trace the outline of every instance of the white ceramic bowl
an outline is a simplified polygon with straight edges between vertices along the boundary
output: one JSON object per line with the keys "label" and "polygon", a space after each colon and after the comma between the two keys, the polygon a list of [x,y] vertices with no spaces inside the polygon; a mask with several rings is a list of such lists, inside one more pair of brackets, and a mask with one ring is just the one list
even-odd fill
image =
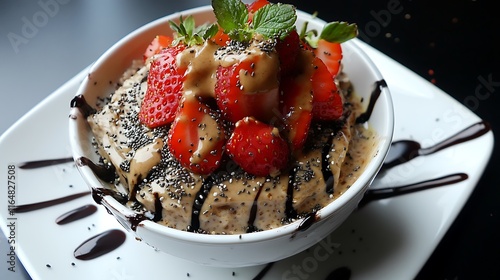
{"label": "white ceramic bowl", "polygon": [[[110,196],[104,196],[100,202],[128,230],[136,235],[137,239],[163,252],[201,264],[222,267],[235,267],[256,265],[272,262],[288,257],[308,248],[324,238],[341,224],[356,208],[364,193],[374,179],[386,156],[392,139],[394,123],[392,101],[387,87],[382,87],[382,93],[376,103],[369,122],[380,137],[376,154],[357,181],[339,198],[317,212],[319,220],[303,231],[297,231],[300,221],[271,230],[238,235],[204,235],[169,228],[148,220],[141,221],[134,232],[131,228],[130,218],[133,212]],[[100,57],[91,68],[76,95],[83,95],[89,104],[95,104],[97,98],[109,95],[113,90],[110,81],[116,81],[130,65],[131,61],[142,57],[143,52],[155,35],[171,32],[167,21],[177,19],[181,15],[193,15],[198,23],[213,22],[214,18],[211,6],[206,6],[171,15],[152,22],[133,32],[118,42]],[[376,83],[383,79],[376,67],[358,46],[359,41],[355,39],[344,43],[344,70],[351,80],[358,95],[368,101]],[[72,108],[69,124],[70,142],[75,160],[84,157],[97,161],[97,156],[91,142],[92,134],[80,110]],[[99,180],[87,166],[79,166],[79,171],[90,188],[101,188],[106,184]],[[307,20],[311,29],[321,30],[325,22],[299,11],[297,23],[299,27]]]}

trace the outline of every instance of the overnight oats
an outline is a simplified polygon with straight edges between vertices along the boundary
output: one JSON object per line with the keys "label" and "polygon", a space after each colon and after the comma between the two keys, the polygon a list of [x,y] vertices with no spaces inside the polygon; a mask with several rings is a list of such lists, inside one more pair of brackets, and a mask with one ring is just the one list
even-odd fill
{"label": "overnight oats", "polygon": [[355,88],[342,71],[342,52],[341,43],[356,36],[356,26],[342,22],[331,22],[318,32],[295,27],[296,15],[294,6],[258,0],[248,6],[237,0],[215,0],[212,4],[217,23],[196,26],[189,14],[172,23],[173,36],[157,35],[145,50],[143,59],[135,61],[123,75],[114,92],[93,106],[97,109],[86,117],[94,136],[94,144],[101,158],[100,164],[114,171],[112,177],[105,180],[113,182],[127,206],[141,216],[175,229],[208,234],[238,234],[273,229],[311,215],[340,196],[352,185],[375,154],[376,135],[366,124],[361,100],[356,97]]}

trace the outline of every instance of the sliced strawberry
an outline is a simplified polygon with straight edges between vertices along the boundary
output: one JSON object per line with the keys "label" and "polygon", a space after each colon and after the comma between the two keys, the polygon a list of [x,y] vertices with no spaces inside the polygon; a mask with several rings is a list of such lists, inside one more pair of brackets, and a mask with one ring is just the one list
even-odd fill
{"label": "sliced strawberry", "polygon": [[323,39],[318,39],[318,45],[314,52],[315,52],[316,56],[322,60],[328,69],[331,75],[334,77],[339,73],[342,57],[342,48],[340,43],[330,42]]}
{"label": "sliced strawberry", "polygon": [[270,4],[270,2],[266,0],[255,0],[255,1],[249,4],[246,4],[248,12],[249,12],[248,21],[248,22],[252,22],[253,16],[256,11],[265,6],[269,4]]}
{"label": "sliced strawberry", "polygon": [[147,48],[143,55],[143,60],[145,61],[152,56],[160,52],[162,49],[166,48],[171,45],[172,42],[172,38],[168,36],[162,35],[157,35],[151,42]]}
{"label": "sliced strawberry", "polygon": [[317,120],[334,120],[340,118],[343,112],[343,104],[341,96],[339,94],[337,87],[331,74],[325,64],[316,56],[313,61],[314,68],[315,68],[311,78],[313,95],[313,118]]}
{"label": "sliced strawberry", "polygon": [[276,46],[276,50],[279,56],[280,61],[281,75],[284,76],[291,74],[295,69],[295,64],[297,56],[300,50],[300,39],[298,34],[296,30],[292,30],[283,40],[278,40]]}
{"label": "sliced strawberry", "polygon": [[151,128],[165,125],[171,123],[174,119],[178,106],[179,100],[182,94],[185,69],[178,68],[176,62],[176,56],[186,48],[183,44],[178,46],[163,49],[157,54],[151,63],[147,83],[147,90],[144,98],[142,102],[139,114],[139,120],[144,124]]}
{"label": "sliced strawberry", "polygon": [[289,76],[282,81],[281,96],[281,111],[283,115],[288,140],[291,144],[292,150],[300,150],[303,146],[307,137],[312,117],[312,106],[313,97],[309,89],[310,83],[310,79],[303,80],[295,76]]}
{"label": "sliced strawberry", "polygon": [[226,46],[230,39],[229,35],[228,35],[219,27],[218,31],[217,32],[211,39],[213,42],[222,47]]}
{"label": "sliced strawberry", "polygon": [[180,162],[182,166],[195,173],[200,174],[208,174],[214,171],[220,164],[223,153],[226,140],[225,134],[222,126],[219,122],[217,113],[197,99],[193,98],[188,99],[182,98],[182,103],[170,130],[168,136],[168,146],[173,156]]}
{"label": "sliced strawberry", "polygon": [[235,123],[245,117],[252,116],[259,120],[266,122],[273,118],[275,113],[278,108],[279,98],[279,91],[278,72],[276,76],[275,88],[263,89],[256,92],[248,92],[243,88],[241,80],[242,75],[252,76],[255,71],[256,64],[259,64],[259,55],[252,59],[247,59],[227,67],[219,66],[216,72],[216,78],[215,93],[218,106],[223,113],[225,118],[231,122]]}
{"label": "sliced strawberry", "polygon": [[244,170],[249,173],[258,176],[276,175],[281,170],[286,167],[289,157],[289,148],[287,142],[281,137],[277,128],[258,121],[250,117],[246,117],[236,123],[234,130],[226,145],[226,150],[231,158]]}

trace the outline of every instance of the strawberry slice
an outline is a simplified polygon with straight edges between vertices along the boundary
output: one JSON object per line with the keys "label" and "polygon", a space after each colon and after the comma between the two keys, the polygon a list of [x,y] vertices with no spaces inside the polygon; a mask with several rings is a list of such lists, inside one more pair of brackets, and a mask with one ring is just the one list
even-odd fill
{"label": "strawberry slice", "polygon": [[261,122],[250,117],[246,117],[236,123],[234,130],[226,145],[226,150],[231,158],[245,171],[251,174],[258,176],[276,175],[281,170],[285,168],[288,162],[289,156],[289,148],[287,142],[281,137],[277,128]]}
{"label": "strawberry slice", "polygon": [[311,78],[313,95],[313,119],[318,120],[334,120],[340,118],[343,112],[343,102],[333,78],[327,67],[320,58],[315,57],[313,61],[314,68],[315,68]]}
{"label": "strawberry slice", "polygon": [[139,120],[144,124],[151,128],[162,126],[171,123],[174,119],[178,106],[179,100],[182,94],[185,69],[177,68],[176,60],[176,56],[185,49],[185,45],[177,45],[179,46],[162,49],[155,57],[151,63],[147,83],[147,88],[145,96],[142,102],[139,114]]}
{"label": "strawberry slice", "polygon": [[219,122],[218,114],[206,105],[195,98],[183,98],[181,106],[169,131],[167,143],[172,155],[180,162],[182,166],[195,173],[200,174],[208,174],[214,171],[220,164],[223,153],[226,140],[225,134],[222,126]]}
{"label": "strawberry slice", "polygon": [[282,81],[281,96],[281,110],[283,117],[288,140],[293,150],[300,150],[303,146],[306,140],[311,122],[312,118],[313,97],[308,88],[311,83],[309,79],[305,80],[300,79],[301,76],[289,76]]}
{"label": "strawberry slice", "polygon": [[223,29],[219,27],[217,32],[211,39],[213,42],[222,47],[226,46],[229,41],[230,41],[230,36],[225,33],[224,33]]}
{"label": "strawberry slice", "polygon": [[151,42],[147,48],[143,55],[143,60],[145,61],[149,58],[158,53],[163,49],[166,48],[171,45],[173,39],[171,37],[163,35],[157,35]]}
{"label": "strawberry slice", "polygon": [[283,40],[278,40],[276,46],[276,50],[279,56],[280,61],[281,75],[284,76],[291,74],[295,69],[296,58],[299,53],[300,49],[300,40],[299,35],[296,30],[292,30]]}
{"label": "strawberry slice", "polygon": [[247,59],[227,67],[223,66],[219,66],[216,71],[216,77],[215,92],[217,104],[223,113],[225,118],[231,122],[235,123],[245,117],[252,116],[259,120],[267,122],[274,117],[274,114],[278,108],[279,98],[279,90],[278,73],[276,73],[275,88],[267,89],[263,89],[256,92],[247,92],[243,86],[241,81],[242,75],[252,76],[261,57],[257,56],[252,59]]}
{"label": "strawberry slice", "polygon": [[333,42],[329,42],[323,39],[319,39],[317,47],[314,51],[317,57],[321,59],[329,70],[330,74],[334,77],[338,74],[340,68],[342,57],[342,48],[340,43]]}

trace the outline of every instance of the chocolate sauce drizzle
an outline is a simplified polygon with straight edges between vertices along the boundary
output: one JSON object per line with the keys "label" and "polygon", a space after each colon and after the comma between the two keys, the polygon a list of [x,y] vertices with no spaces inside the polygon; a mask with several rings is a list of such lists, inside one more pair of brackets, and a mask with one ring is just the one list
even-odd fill
{"label": "chocolate sauce drizzle", "polygon": [[351,269],[345,266],[343,266],[333,270],[330,274],[329,273],[325,279],[326,280],[347,280],[351,278]]}
{"label": "chocolate sauce drizzle", "polygon": [[155,201],[155,211],[153,219],[154,222],[158,222],[158,221],[162,220],[162,212],[163,207],[158,193],[156,192],[154,193]]}
{"label": "chocolate sauce drizzle", "polygon": [[258,229],[254,224],[257,215],[258,205],[258,200],[262,190],[264,188],[265,182],[258,190],[251,207],[249,219],[247,225],[247,231],[245,232],[249,233],[257,231]]}
{"label": "chocolate sauce drizzle", "polygon": [[468,179],[468,175],[464,173],[456,173],[454,174],[448,175],[441,177],[420,182],[401,186],[384,188],[376,189],[370,189],[365,193],[358,206],[359,209],[368,203],[374,200],[389,198],[401,195],[415,192],[438,187],[458,183]]}
{"label": "chocolate sauce drizzle", "polygon": [[126,235],[123,231],[115,229],[111,229],[88,239],[81,244],[75,249],[74,253],[74,257],[81,260],[90,260],[98,257],[116,249],[122,244],[123,244],[126,238]]}
{"label": "chocolate sauce drizzle", "polygon": [[65,158],[51,159],[45,160],[29,161],[21,163],[18,164],[18,167],[22,169],[32,169],[44,167],[49,166],[56,165],[64,163],[72,162],[74,161],[72,157],[69,157]]}
{"label": "chocolate sauce drizzle", "polygon": [[96,110],[88,104],[83,95],[76,95],[70,102],[70,107],[72,108],[76,108],[80,109],[80,110],[85,117],[87,117],[92,114],[96,113]]}
{"label": "chocolate sauce drizzle", "polygon": [[85,157],[81,157],[77,159],[77,165],[80,166],[88,166],[93,172],[97,177],[106,182],[113,182],[116,178],[116,171],[114,166],[110,164],[111,165],[100,165],[96,164],[89,159]]}
{"label": "chocolate sauce drizzle", "polygon": [[334,192],[334,178],[331,171],[329,157],[331,148],[331,144],[333,140],[333,135],[330,135],[327,141],[322,150],[321,157],[322,155],[322,165],[321,169],[325,183],[325,189],[326,193],[331,194],[335,193]]}
{"label": "chocolate sauce drizzle", "polygon": [[374,108],[376,102],[380,95],[382,91],[382,88],[387,87],[387,85],[386,81],[382,79],[382,80],[377,81],[375,84],[375,88],[372,92],[370,98],[369,104],[367,107],[366,111],[356,118],[356,123],[363,123],[367,122],[370,118]]}
{"label": "chocolate sauce drizzle", "polygon": [[263,279],[263,278],[272,267],[274,264],[274,262],[270,262],[272,263],[268,263],[254,278],[251,279],[254,280],[259,280]]}
{"label": "chocolate sauce drizzle", "polygon": [[294,208],[293,205],[293,196],[297,167],[293,167],[290,171],[289,175],[285,205],[285,215],[288,220],[291,220],[297,218],[298,214]]}
{"label": "chocolate sauce drizzle", "polygon": [[18,205],[12,208],[13,211],[17,213],[21,213],[28,212],[41,209],[52,206],[67,202],[90,194],[90,192],[86,191],[88,192],[83,192],[63,197],[51,200],[44,201],[35,203],[20,205]]}
{"label": "chocolate sauce drizzle", "polygon": [[203,180],[202,185],[200,189],[197,193],[195,197],[192,209],[191,223],[187,230],[191,232],[196,232],[200,230],[200,222],[199,218],[202,207],[210,191],[214,184],[214,180],[212,176],[208,176]]}
{"label": "chocolate sauce drizzle", "polygon": [[56,219],[56,223],[60,225],[67,224],[74,221],[84,218],[91,215],[97,211],[97,207],[94,205],[88,204],[72,210],[63,214],[57,218]]}
{"label": "chocolate sauce drizzle", "polygon": [[424,148],[421,147],[420,143],[410,140],[401,140],[392,143],[385,162],[382,168],[384,170],[409,161],[419,156],[428,155],[449,147],[458,144],[477,138],[485,134],[491,130],[491,126],[486,121],[480,121],[464,129],[452,136],[430,147]]}

